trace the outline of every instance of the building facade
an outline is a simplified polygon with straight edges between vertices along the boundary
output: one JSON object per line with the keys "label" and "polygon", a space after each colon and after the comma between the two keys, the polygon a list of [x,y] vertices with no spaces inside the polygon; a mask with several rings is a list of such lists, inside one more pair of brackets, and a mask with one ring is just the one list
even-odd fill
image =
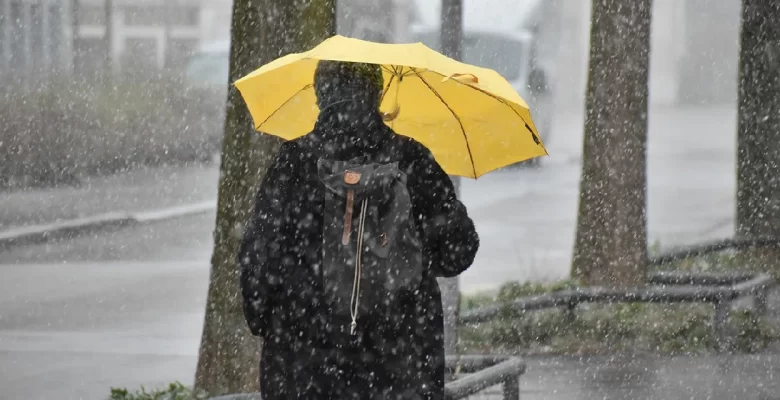
{"label": "building facade", "polygon": [[67,2],[55,0],[0,0],[0,75],[8,75],[14,73],[37,73],[66,67],[69,59],[68,55],[71,50],[70,44],[67,39],[70,35],[72,26],[69,19],[70,12]]}
{"label": "building facade", "polygon": [[220,7],[230,9],[230,1],[184,0],[0,0],[0,76],[41,75],[58,72],[90,72],[106,68],[108,60],[115,73],[147,68],[183,68],[187,58],[215,28],[212,19],[225,13]]}

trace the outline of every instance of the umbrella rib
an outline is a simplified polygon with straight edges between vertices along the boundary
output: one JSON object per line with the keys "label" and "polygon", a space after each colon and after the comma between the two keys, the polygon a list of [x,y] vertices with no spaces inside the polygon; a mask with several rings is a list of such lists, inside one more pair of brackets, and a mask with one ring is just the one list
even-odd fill
{"label": "umbrella rib", "polygon": [[427,81],[415,68],[411,68],[411,70],[431,91],[442,103],[450,112],[457,121],[461,129],[467,149],[471,162],[472,166],[472,170],[475,178],[477,177],[474,158],[471,150],[469,141],[464,127],[462,122],[460,118],[438,92],[437,90],[430,85]]}
{"label": "umbrella rib", "polygon": [[[535,144],[540,146],[541,142],[537,135],[533,130],[525,119],[505,100],[501,98],[493,96],[495,98],[500,102],[510,108],[524,123],[525,127],[531,134]],[[546,148],[543,148],[548,156]],[[488,93],[480,90],[482,92],[487,94]]]}
{"label": "umbrella rib", "polygon": [[395,74],[394,73],[388,81],[388,83],[385,87],[384,90],[380,99],[380,103],[381,105],[384,99],[384,98],[388,91],[390,86],[395,78]]}
{"label": "umbrella rib", "polygon": [[[492,94],[480,88],[470,85],[468,85],[455,79],[454,81],[463,86],[469,87],[482,93],[496,100],[510,108],[524,123],[525,127],[531,134],[535,143],[538,145],[541,143],[539,139],[523,116],[519,113],[504,99],[498,96]],[[544,153],[547,153],[546,148]],[[445,75],[439,74],[443,76]]]}
{"label": "umbrella rib", "polygon": [[312,87],[312,84],[308,84],[296,92],[286,100],[275,110],[262,122],[256,126],[256,130],[260,131],[262,126],[267,122],[280,110],[288,103],[299,94],[304,91]]}
{"label": "umbrella rib", "polygon": [[[536,134],[525,119],[524,119],[522,115],[515,110],[505,99],[495,96],[493,96],[487,92],[482,90],[478,89],[477,90],[487,95],[492,97],[508,107],[522,120],[526,128],[532,135],[534,142],[538,145],[542,144]],[[546,148],[545,151],[546,153]]]}

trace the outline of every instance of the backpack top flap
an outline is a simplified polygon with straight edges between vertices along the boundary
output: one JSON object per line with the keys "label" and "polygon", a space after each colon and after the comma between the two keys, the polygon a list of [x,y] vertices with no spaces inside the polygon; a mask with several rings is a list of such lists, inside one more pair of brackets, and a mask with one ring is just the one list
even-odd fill
{"label": "backpack top flap", "polygon": [[399,295],[417,288],[422,278],[422,247],[412,214],[412,203],[406,184],[406,175],[398,169],[398,163],[383,164],[377,163],[362,164],[356,160],[346,162],[320,159],[318,163],[318,174],[325,187],[325,208],[323,230],[323,262],[322,275],[325,294],[333,314],[351,316],[355,325],[358,314],[380,315],[391,312]]}
{"label": "backpack top flap", "polygon": [[329,190],[340,197],[345,198],[348,190],[354,190],[358,196],[372,192],[376,192],[392,186],[397,181],[406,187],[406,175],[398,169],[398,162],[385,164],[377,163],[362,163],[360,158],[348,161],[338,161],[318,159],[318,172],[320,180]]}

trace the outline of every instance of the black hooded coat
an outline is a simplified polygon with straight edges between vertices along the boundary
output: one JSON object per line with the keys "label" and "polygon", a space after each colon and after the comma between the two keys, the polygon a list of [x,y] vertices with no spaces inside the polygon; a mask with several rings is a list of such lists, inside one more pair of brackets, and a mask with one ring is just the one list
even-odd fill
{"label": "black hooded coat", "polygon": [[[444,384],[443,311],[437,277],[454,277],[472,265],[479,243],[478,236],[463,204],[457,199],[451,180],[434,159],[430,151],[416,141],[396,134],[384,124],[378,112],[356,116],[346,103],[322,111],[312,133],[284,144],[259,188],[253,219],[246,229],[239,256],[245,315],[252,333],[263,338],[260,380],[263,399],[443,399]],[[323,301],[321,262],[324,187],[317,175],[317,158],[347,160],[364,155],[375,161],[397,161],[408,176],[408,186],[418,229],[424,245],[424,275],[418,291],[404,298],[394,315],[362,321],[363,328],[357,336],[345,336],[334,329],[337,321]]]}

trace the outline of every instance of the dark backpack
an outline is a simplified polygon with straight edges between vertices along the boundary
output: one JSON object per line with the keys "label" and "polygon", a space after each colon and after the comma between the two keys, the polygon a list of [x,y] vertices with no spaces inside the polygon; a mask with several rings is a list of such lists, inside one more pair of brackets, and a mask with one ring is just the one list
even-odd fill
{"label": "dark backpack", "polygon": [[351,319],[350,330],[354,335],[361,319],[387,319],[388,314],[393,312],[400,297],[417,289],[422,278],[422,246],[412,213],[412,204],[406,181],[406,176],[398,167],[398,163],[371,163],[361,159],[344,162],[320,159],[318,163],[318,175],[325,187],[323,234],[323,260],[322,271],[325,299],[333,314]]}

